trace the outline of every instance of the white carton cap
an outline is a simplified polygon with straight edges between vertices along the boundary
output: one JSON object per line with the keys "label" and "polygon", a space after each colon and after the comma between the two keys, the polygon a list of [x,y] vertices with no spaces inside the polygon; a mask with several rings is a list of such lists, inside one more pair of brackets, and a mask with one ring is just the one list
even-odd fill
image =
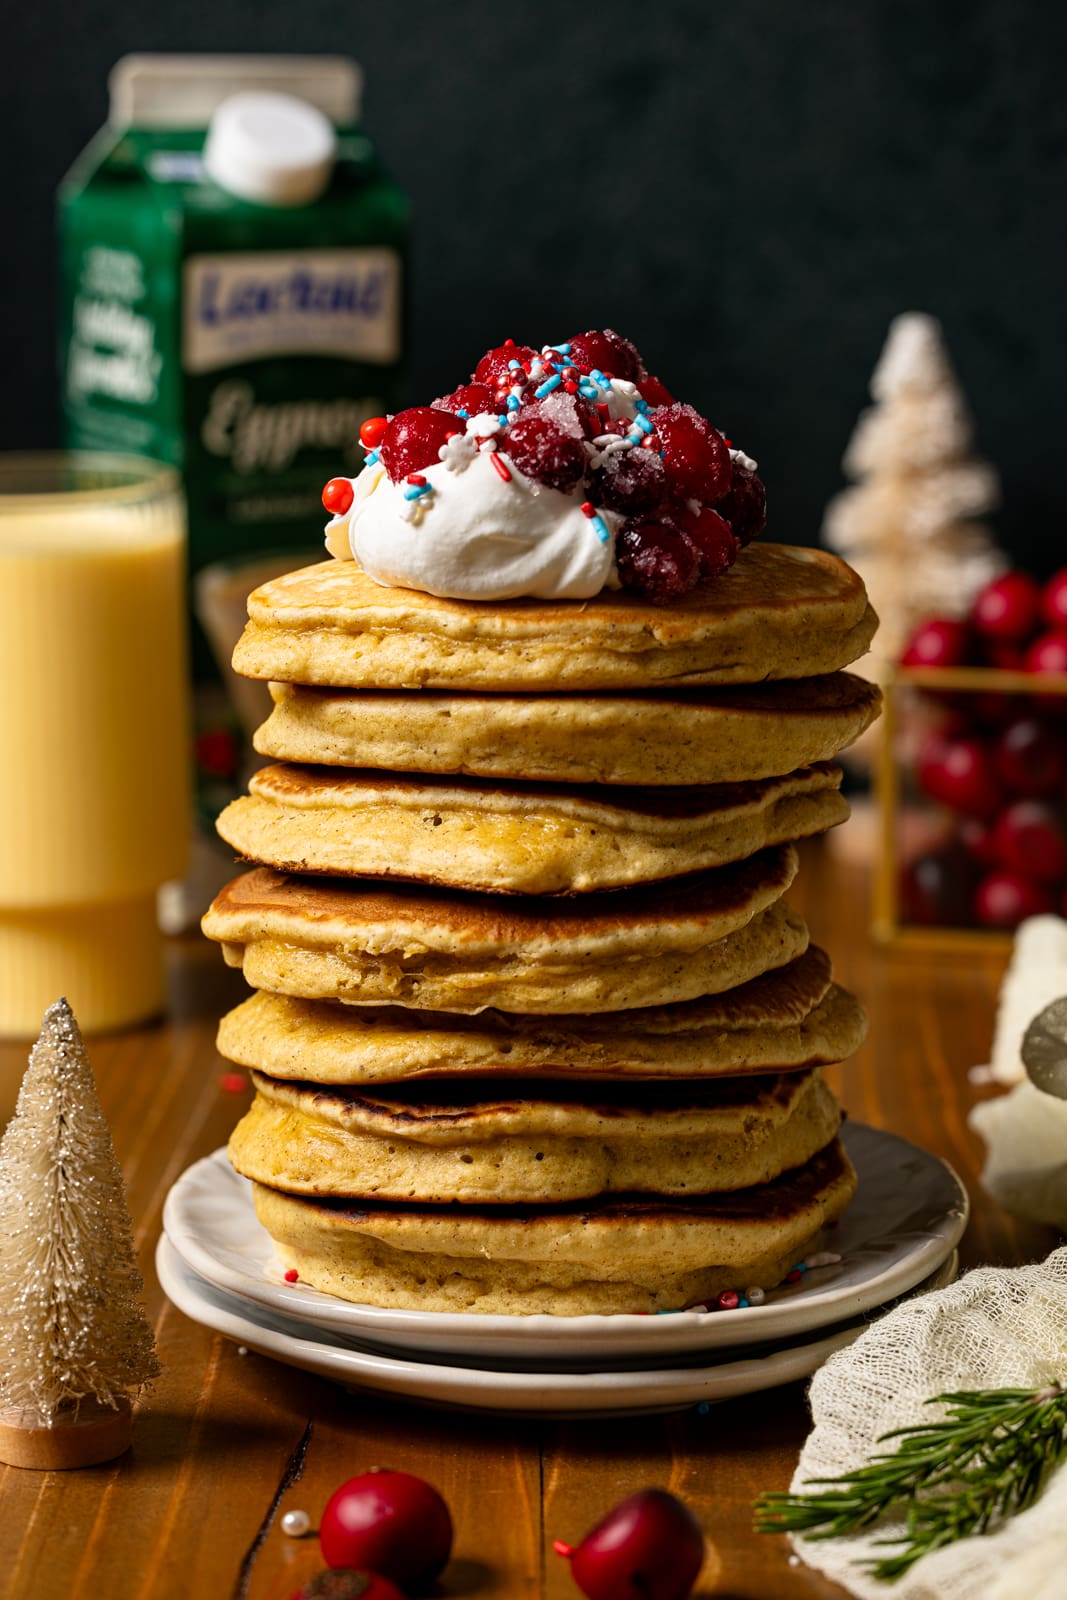
{"label": "white carton cap", "polygon": [[204,164],[207,174],[221,187],[238,197],[258,203],[282,206],[302,206],[314,202],[328,185],[336,156],[336,134],[330,121],[315,107],[291,95],[273,92],[242,92],[223,101],[212,114],[204,150]]}
{"label": "white carton cap", "polygon": [[114,129],[205,129],[219,104],[237,92],[268,91],[292,94],[320,110],[336,127],[348,126],[359,121],[362,75],[357,63],[343,56],[243,55],[210,54],[180,55],[136,53],[120,58],[109,74],[110,102],[109,123]]}

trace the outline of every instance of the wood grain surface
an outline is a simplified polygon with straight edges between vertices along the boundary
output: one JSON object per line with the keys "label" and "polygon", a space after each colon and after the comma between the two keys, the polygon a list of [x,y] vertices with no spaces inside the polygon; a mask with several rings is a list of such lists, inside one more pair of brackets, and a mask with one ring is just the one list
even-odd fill
{"label": "wood grain surface", "polygon": [[[790,1560],[785,1541],[751,1533],[751,1502],[761,1489],[786,1487],[809,1422],[803,1384],[663,1417],[566,1422],[463,1415],[354,1393],[250,1353],[190,1321],[165,1300],[154,1277],[153,1256],[166,1191],[186,1166],[223,1143],[247,1099],[220,1086],[225,1067],[213,1046],[215,1020],[244,990],[208,944],[191,937],[171,946],[171,1018],[167,1025],[91,1041],[96,1078],[124,1172],[164,1375],[138,1405],[132,1452],[117,1463],[60,1475],[1,1468],[0,1593],[22,1600],[286,1600],[320,1562],[314,1536],[294,1541],[280,1532],[280,1513],[301,1506],[315,1522],[328,1495],[344,1478],[376,1464],[411,1470],[433,1481],[449,1501],[456,1527],[455,1553],[437,1594],[515,1600],[577,1596],[567,1565],[551,1552],[553,1537],[574,1542],[622,1496],[647,1484],[665,1485],[693,1505],[713,1546],[697,1593],[740,1600],[826,1600],[843,1592]],[[819,844],[805,848],[800,879],[790,896],[834,958],[839,980],[858,991],[871,1012],[871,1037],[857,1056],[828,1074],[852,1117],[907,1136],[948,1159],[967,1182],[974,1212],[961,1251],[964,1266],[1037,1260],[1057,1242],[1051,1230],[1017,1224],[994,1206],[978,1185],[982,1145],[966,1126],[966,1111],[981,1093],[968,1080],[968,1068],[988,1059],[1002,953],[906,952],[875,948],[868,937],[869,887],[866,871]],[[26,1046],[0,1044],[0,1115],[9,1116],[26,1059]]]}

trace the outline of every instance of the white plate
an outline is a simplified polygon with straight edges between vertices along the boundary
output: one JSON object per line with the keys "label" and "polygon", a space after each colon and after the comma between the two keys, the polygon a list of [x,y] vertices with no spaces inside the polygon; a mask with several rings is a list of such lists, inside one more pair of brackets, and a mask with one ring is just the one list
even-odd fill
{"label": "white plate", "polygon": [[164,1232],[187,1265],[210,1284],[316,1331],[406,1352],[484,1357],[497,1362],[524,1360],[573,1365],[575,1360],[650,1359],[785,1338],[852,1318],[910,1290],[934,1272],[952,1253],[966,1225],[968,1201],[959,1179],[947,1164],[895,1135],[848,1122],[842,1136],[859,1175],[859,1191],[838,1227],[828,1235],[828,1246],[844,1258],[838,1266],[808,1273],[800,1283],[772,1292],[763,1304],[728,1312],[564,1317],[432,1313],[353,1304],[300,1284],[285,1284],[270,1239],[254,1217],[249,1183],[235,1174],[221,1150],[190,1167],[170,1190],[164,1210]]}
{"label": "white plate", "polygon": [[[412,1401],[464,1409],[570,1417],[601,1413],[634,1414],[670,1411],[768,1389],[811,1375],[831,1353],[856,1339],[868,1323],[858,1320],[815,1338],[749,1358],[697,1368],[551,1373],[512,1372],[414,1360],[304,1336],[298,1325],[218,1289],[191,1270],[164,1235],[155,1252],[158,1277],[167,1297],[187,1316],[250,1349],[353,1388],[382,1392]],[[918,1292],[944,1285],[955,1277],[956,1259],[954,1253]]]}

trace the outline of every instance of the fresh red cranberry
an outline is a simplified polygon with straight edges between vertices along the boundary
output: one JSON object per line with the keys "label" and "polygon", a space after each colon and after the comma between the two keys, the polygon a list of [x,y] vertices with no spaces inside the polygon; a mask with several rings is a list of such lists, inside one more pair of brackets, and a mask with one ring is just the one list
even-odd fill
{"label": "fresh red cranberry", "polygon": [[389,1470],[372,1470],[345,1481],[330,1497],[320,1520],[319,1538],[323,1556],[330,1567],[366,1568],[404,1585],[426,1583],[442,1570],[450,1557],[453,1533],[450,1513],[440,1494],[422,1479],[407,1473]]}
{"label": "fresh red cranberry", "polygon": [[1053,630],[1042,634],[1032,643],[1026,653],[1024,662],[1025,670],[1038,674],[1067,674],[1067,628]]}
{"label": "fresh red cranberry", "polygon": [[1022,641],[1032,634],[1040,618],[1041,590],[1035,580],[1023,572],[1011,571],[989,582],[979,593],[972,604],[970,618],[978,632],[993,638]]}
{"label": "fresh red cranberry", "polygon": [[645,367],[635,346],[610,328],[600,331],[592,330],[572,337],[569,341],[569,359],[580,369],[587,371],[598,369],[606,375],[638,383],[646,377]]}
{"label": "fresh red cranberry", "polygon": [[337,1568],[318,1572],[303,1583],[300,1589],[293,1594],[290,1600],[407,1600],[400,1590],[388,1579],[377,1573],[349,1568]]}
{"label": "fresh red cranberry", "polygon": [[554,423],[539,415],[526,415],[515,418],[502,442],[503,449],[521,472],[531,479],[561,491],[567,491],[578,483],[586,469],[587,457],[581,441],[557,427]]}
{"label": "fresh red cranberry", "polygon": [[440,448],[451,434],[465,431],[462,420],[447,412],[429,407],[414,407],[400,412],[392,418],[380,444],[380,457],[391,480],[396,483],[408,475],[438,462]]}
{"label": "fresh red cranberry", "polygon": [[1042,614],[1045,621],[1051,628],[1067,631],[1067,566],[1053,575],[1046,584],[1042,593]]}
{"label": "fresh red cranberry", "polygon": [[728,521],[742,548],[762,533],[766,523],[766,492],[762,481],[756,473],[734,463],[730,491],[717,502],[715,509]]}
{"label": "fresh red cranberry", "polygon": [[637,382],[637,388],[642,398],[653,408],[668,406],[674,403],[674,397],[658,377],[650,375],[643,378]]}
{"label": "fresh red cranberry", "polygon": [[917,857],[908,864],[902,876],[901,886],[902,912],[906,922],[927,926],[937,926],[966,924],[970,919],[970,910],[977,869],[974,862],[957,847],[951,846]]}
{"label": "fresh red cranberry", "polygon": [[613,449],[589,475],[589,495],[594,504],[629,515],[652,511],[663,501],[666,491],[666,473],[660,458],[652,452],[636,448]]}
{"label": "fresh red cranberry", "polygon": [[984,867],[994,867],[998,865],[998,859],[994,846],[994,829],[990,822],[964,816],[960,821],[958,830],[961,843],[971,860]]}
{"label": "fresh red cranberry", "polygon": [[472,375],[472,381],[489,386],[495,392],[502,384],[506,384],[513,369],[509,365],[513,359],[525,365],[538,354],[530,347],[516,344],[509,338],[502,345],[489,349],[479,361]]}
{"label": "fresh red cranberry", "polygon": [[700,557],[700,580],[706,580],[719,576],[730,568],[737,557],[740,547],[730,525],[716,508],[702,506],[695,515],[687,506],[675,514],[679,528],[697,550]]}
{"label": "fresh red cranberry", "polygon": [[462,410],[470,417],[486,413],[496,414],[499,410],[494,391],[482,383],[471,383],[458,386],[455,390],[434,402],[434,409],[454,414]]}
{"label": "fresh red cranberry", "polygon": [[972,737],[948,739],[935,735],[920,752],[917,770],[921,787],[932,798],[965,815],[988,819],[1000,808],[1001,792],[994,773],[990,753],[985,745]]}
{"label": "fresh red cranberry", "polygon": [[732,462],[725,440],[693,406],[678,403],[654,411],[650,417],[661,442],[664,462],[675,492],[681,496],[713,504],[727,494],[731,486]]}
{"label": "fresh red cranberry", "polygon": [[1005,809],[997,819],[993,842],[997,857],[1002,866],[1039,883],[1054,883],[1067,876],[1067,818],[1060,809],[1040,800],[1020,800]]}
{"label": "fresh red cranberry", "polygon": [[1054,900],[1049,891],[1015,872],[1002,871],[989,874],[981,880],[975,891],[974,910],[977,919],[985,926],[1012,929],[1028,917],[1048,913],[1054,909]]}
{"label": "fresh red cranberry", "polygon": [[1055,792],[1067,778],[1067,739],[1061,731],[1035,715],[1017,715],[1004,727],[993,748],[993,763],[997,778],[1014,794],[1031,797],[1046,796]]}
{"label": "fresh red cranberry", "polygon": [[322,506],[333,516],[342,516],[349,510],[354,498],[354,491],[350,479],[339,477],[328,481],[322,491]]}
{"label": "fresh red cranberry", "polygon": [[691,1510],[674,1496],[662,1489],[645,1489],[620,1502],[575,1548],[560,1540],[554,1541],[555,1552],[570,1561],[572,1577],[588,1600],[687,1600],[703,1564],[705,1551],[702,1528]]}
{"label": "fresh red cranberry", "polygon": [[949,618],[933,618],[919,625],[910,638],[901,656],[901,664],[905,666],[929,668],[955,667],[967,661],[971,638],[970,631],[966,624]]}
{"label": "fresh red cranberry", "polygon": [[699,577],[700,557],[694,545],[681,531],[659,523],[635,520],[624,525],[616,540],[616,560],[620,580],[624,587],[659,602],[675,599],[692,589]]}
{"label": "fresh red cranberry", "polygon": [[980,640],[981,650],[984,663],[1001,671],[1025,671],[1025,647],[1017,642],[1009,640],[1001,640],[985,637]]}

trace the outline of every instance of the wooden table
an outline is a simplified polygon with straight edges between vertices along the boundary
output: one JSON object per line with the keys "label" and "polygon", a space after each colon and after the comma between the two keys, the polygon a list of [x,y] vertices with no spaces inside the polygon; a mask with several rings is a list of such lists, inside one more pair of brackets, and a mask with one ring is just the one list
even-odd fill
{"label": "wooden table", "polygon": [[[785,1540],[752,1534],[751,1503],[760,1489],[786,1487],[808,1425],[803,1384],[659,1418],[563,1422],[468,1416],[346,1393],[330,1383],[253,1355],[188,1320],[164,1299],[154,1276],[153,1257],[166,1190],[188,1164],[224,1143],[247,1098],[220,1088],[224,1066],[212,1047],[216,1018],[243,991],[239,976],[224,969],[218,949],[192,937],[171,947],[171,1021],[166,1026],[95,1040],[90,1053],[124,1173],[164,1374],[139,1407],[133,1452],[116,1464],[53,1476],[3,1469],[0,1568],[4,1596],[48,1600],[288,1600],[302,1578],[321,1566],[314,1537],[293,1541],[279,1530],[281,1512],[301,1506],[315,1520],[331,1490],[343,1479],[376,1464],[416,1471],[440,1487],[452,1510],[457,1532],[455,1552],[438,1594],[505,1599],[578,1596],[567,1568],[550,1550],[553,1537],[576,1541],[618,1499],[640,1487],[660,1483],[689,1501],[714,1544],[698,1593],[740,1600],[837,1596],[843,1592],[790,1560]],[[808,849],[794,902],[807,916],[816,940],[832,950],[839,979],[859,992],[871,1013],[871,1038],[855,1058],[829,1074],[852,1117],[906,1135],[948,1159],[967,1182],[974,1211],[962,1248],[963,1265],[1038,1259],[1056,1243],[1051,1230],[1015,1224],[978,1187],[981,1144],[966,1126],[967,1109],[981,1092],[968,1083],[968,1068],[988,1058],[1002,955],[908,955],[874,948],[867,936],[868,884],[864,870],[816,845]],[[24,1047],[0,1046],[0,1113],[10,1115],[27,1054]]]}

